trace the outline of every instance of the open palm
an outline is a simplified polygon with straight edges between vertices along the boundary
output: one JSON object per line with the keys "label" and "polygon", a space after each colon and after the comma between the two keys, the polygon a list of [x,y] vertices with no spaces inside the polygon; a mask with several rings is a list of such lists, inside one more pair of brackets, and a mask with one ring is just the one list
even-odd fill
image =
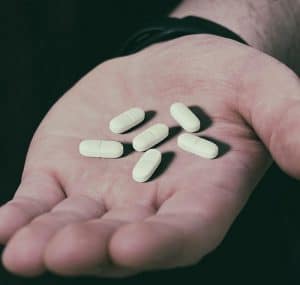
{"label": "open palm", "polygon": [[[250,48],[232,41],[213,36],[200,35],[186,37],[153,46],[135,55],[111,60],[97,67],[81,80],[56,103],[44,119],[33,138],[28,154],[21,183],[13,200],[0,208],[0,241],[7,244],[3,257],[4,264],[10,271],[24,275],[36,275],[48,270],[61,274],[74,275],[86,274],[116,277],[134,274],[141,271],[190,265],[197,262],[220,243],[257,183],[270,164],[272,155],[284,170],[295,176],[300,176],[300,166],[296,166],[300,155],[292,152],[300,144],[297,120],[300,110],[299,82],[297,77],[284,66],[273,59]],[[228,147],[216,160],[207,160],[184,152],[176,147],[176,135],[179,129],[169,113],[169,107],[175,101],[181,101],[190,106],[199,106],[203,113],[198,115],[204,123],[200,135],[208,137]],[[129,144],[137,133],[156,122],[166,123],[175,134],[157,147],[163,152],[163,161],[166,165],[160,169],[161,174],[144,184],[133,181],[131,171],[141,154],[130,150]],[[121,159],[98,159],[79,156],[78,145],[82,139],[101,139],[117,140],[128,144],[128,151]],[[110,118],[133,106],[140,107],[154,115],[141,126],[123,135],[112,134],[108,127]],[[207,115],[212,122],[206,125]]]}

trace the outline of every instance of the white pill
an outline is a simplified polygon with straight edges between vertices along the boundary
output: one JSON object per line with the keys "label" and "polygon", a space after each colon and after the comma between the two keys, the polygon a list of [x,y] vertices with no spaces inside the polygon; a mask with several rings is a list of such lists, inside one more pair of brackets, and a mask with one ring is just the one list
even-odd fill
{"label": "white pill", "polygon": [[171,115],[177,122],[180,126],[188,132],[195,132],[199,130],[200,128],[200,121],[197,117],[187,106],[182,103],[178,102],[171,104],[170,111]]}
{"label": "white pill", "polygon": [[119,142],[115,141],[103,140],[84,140],[80,142],[79,149],[80,154],[84,156],[91,157],[112,158],[117,158],[123,155],[123,145]]}
{"label": "white pill", "polygon": [[169,133],[169,127],[164,124],[159,123],[150,127],[141,133],[136,136],[133,140],[133,148],[137,151],[144,151],[159,143],[167,137]]}
{"label": "white pill", "polygon": [[161,152],[155,149],[151,149],[147,151],[146,151],[140,158],[136,164],[132,172],[132,176],[135,181],[140,182],[144,182],[148,180],[153,174],[158,167],[161,161],[161,156],[162,158]]}
{"label": "white pill", "polygon": [[130,129],[139,124],[143,121],[145,117],[145,112],[140,108],[136,108],[136,107],[128,110],[113,118],[110,122],[109,126],[110,130],[114,133],[121,133],[125,132]]}
{"label": "white pill", "polygon": [[218,146],[214,143],[203,138],[201,138],[195,135],[189,134],[182,134],[178,137],[177,142],[178,146],[182,149],[186,151],[202,157],[204,158],[211,159],[215,158],[218,154]]}

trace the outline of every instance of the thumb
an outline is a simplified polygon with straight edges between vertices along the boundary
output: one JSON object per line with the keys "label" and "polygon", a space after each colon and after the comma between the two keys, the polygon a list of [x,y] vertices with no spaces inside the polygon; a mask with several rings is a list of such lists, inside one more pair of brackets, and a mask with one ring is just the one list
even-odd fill
{"label": "thumb", "polygon": [[284,65],[269,57],[265,57],[264,62],[257,65],[254,72],[245,76],[242,83],[245,88],[241,98],[239,106],[240,112],[249,125],[252,127],[270,152],[273,158],[280,167],[291,176],[300,179],[300,84],[299,77]]}

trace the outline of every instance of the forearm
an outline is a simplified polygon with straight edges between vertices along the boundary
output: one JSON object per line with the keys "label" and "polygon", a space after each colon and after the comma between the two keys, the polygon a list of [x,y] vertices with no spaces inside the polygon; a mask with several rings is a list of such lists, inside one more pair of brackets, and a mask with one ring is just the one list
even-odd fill
{"label": "forearm", "polygon": [[300,51],[300,34],[297,29],[300,27],[300,0],[260,0],[258,1],[248,0],[184,0],[172,14],[172,16],[181,17],[189,15],[199,16],[221,24],[235,32],[247,41],[250,45],[275,57],[287,64],[299,74],[300,72],[300,61],[299,57]]}

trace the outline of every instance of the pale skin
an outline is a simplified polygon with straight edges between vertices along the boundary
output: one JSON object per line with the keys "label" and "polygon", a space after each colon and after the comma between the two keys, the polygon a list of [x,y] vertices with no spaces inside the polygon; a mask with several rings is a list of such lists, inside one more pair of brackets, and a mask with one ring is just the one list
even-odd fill
{"label": "pale skin", "polygon": [[190,15],[202,17],[223,25],[241,36],[252,46],[278,59],[286,64],[293,69],[296,73],[300,74],[300,61],[298,56],[300,52],[300,34],[298,30],[300,23],[300,0],[207,0],[186,0],[180,3],[178,8],[173,11],[171,15],[179,18]]}
{"label": "pale skin", "polygon": [[[28,152],[21,183],[13,199],[0,208],[0,242],[6,245],[3,255],[4,266],[12,272],[26,276],[35,276],[47,270],[64,275],[95,275],[101,277],[119,277],[131,275],[144,271],[193,265],[218,246],[258,182],[274,159],[284,171],[296,178],[300,177],[300,153],[296,151],[300,146],[299,126],[300,106],[300,85],[298,76],[280,62],[255,49],[224,38],[208,35],[193,35],[154,45],[134,55],[108,61],[94,69],[82,79],[54,105],[44,119],[34,136]],[[165,122],[169,127],[177,126],[167,110],[174,101],[181,101],[189,105],[198,105],[211,118],[212,124],[200,134],[213,138],[230,145],[230,150],[215,160],[206,160],[178,150],[175,136],[158,147],[162,152],[175,152],[175,158],[160,176],[144,184],[134,182],[131,177],[132,168],[141,154],[133,152],[120,159],[93,159],[80,156],[77,146],[82,139],[106,138],[128,142],[144,128],[158,122]],[[109,121],[113,116],[133,106],[156,111],[156,116],[139,128],[123,135],[112,134],[108,127]]]}

